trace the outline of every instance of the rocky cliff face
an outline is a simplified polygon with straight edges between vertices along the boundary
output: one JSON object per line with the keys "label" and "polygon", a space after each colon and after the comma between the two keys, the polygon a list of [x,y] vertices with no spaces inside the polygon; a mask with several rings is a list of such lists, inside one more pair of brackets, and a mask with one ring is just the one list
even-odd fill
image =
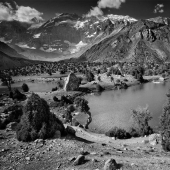
{"label": "rocky cliff face", "polygon": [[[85,47],[96,42],[97,41],[111,34],[116,28],[125,26],[137,20],[126,16],[121,16],[111,15],[100,17],[81,17],[75,14],[63,13],[53,18],[52,18],[39,27],[33,27],[28,24],[22,23],[15,21],[7,22],[3,20],[0,24],[0,41],[14,45],[16,45],[30,52],[35,51],[36,54],[38,51],[45,52],[47,56],[53,53],[57,56],[63,56],[75,54]],[[25,53],[22,54],[25,55]]]}
{"label": "rocky cliff face", "polygon": [[0,41],[7,43],[12,47],[13,47],[21,54],[32,60],[44,60],[55,61],[71,57],[79,57],[90,61],[103,60],[135,60],[141,55],[148,60],[167,61],[170,52],[169,48],[170,36],[169,30],[170,18],[163,18],[159,17],[146,20],[136,20],[127,16],[110,15],[99,17],[81,17],[75,14],[62,13],[37,27],[33,27],[28,24],[15,21],[8,22],[4,21],[0,22]]}
{"label": "rocky cliff face", "polygon": [[81,56],[82,57],[87,59],[88,60],[92,61],[101,60],[99,61],[108,60],[114,60],[112,61],[119,60],[117,61],[124,60],[129,60],[141,62],[153,61],[160,61],[158,62],[170,60],[169,59],[170,51],[170,26],[165,23],[156,22],[145,20],[140,20],[122,28],[119,32],[108,37],[98,43],[94,45]]}

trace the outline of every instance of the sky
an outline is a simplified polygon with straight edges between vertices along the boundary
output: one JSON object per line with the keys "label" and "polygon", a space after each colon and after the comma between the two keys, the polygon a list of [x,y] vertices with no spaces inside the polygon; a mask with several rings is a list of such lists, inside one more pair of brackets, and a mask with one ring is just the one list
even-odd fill
{"label": "sky", "polygon": [[138,19],[144,19],[151,18],[159,16],[166,17],[170,17],[170,0],[14,0],[0,0],[0,20],[7,20],[9,21],[15,19],[24,22],[32,22],[31,19],[35,17],[42,21],[46,21],[54,16],[59,13],[75,13],[79,15],[84,15],[88,16],[95,15],[104,15],[108,14],[121,15],[128,15],[131,17]]}

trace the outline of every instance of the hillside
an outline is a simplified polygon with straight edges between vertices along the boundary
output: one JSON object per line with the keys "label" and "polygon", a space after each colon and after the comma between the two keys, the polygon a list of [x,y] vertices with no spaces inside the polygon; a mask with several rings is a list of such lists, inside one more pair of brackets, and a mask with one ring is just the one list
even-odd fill
{"label": "hillside", "polygon": [[[159,17],[143,20],[137,20],[128,16],[114,15],[109,15],[98,17],[84,17],[74,14],[62,13],[41,24],[37,27],[33,27],[28,24],[17,22],[19,21],[4,21],[0,22],[0,41],[7,43],[10,47],[14,48],[17,52],[26,58],[32,60],[52,61],[56,61],[71,58],[83,57],[90,61],[117,60],[127,60],[141,62],[153,61],[161,62],[169,60],[170,46],[170,18]],[[13,56],[14,54],[9,56]]]}
{"label": "hillside", "polygon": [[[128,25],[136,20],[127,16],[123,16],[111,15],[100,17],[82,17],[75,14],[62,13],[55,17],[54,17],[47,21],[42,25],[38,27],[33,27],[27,24],[22,23],[15,21],[8,21],[10,22],[2,21],[0,23],[0,41],[4,42],[8,44],[12,47],[13,46],[20,53],[26,57],[33,60],[38,59],[43,60],[47,60],[47,59],[51,60],[52,56],[58,57],[67,58],[71,55],[71,57],[77,57],[80,52],[85,49],[90,45],[103,38],[110,34],[114,29]],[[24,51],[20,50],[15,46],[21,47]],[[45,54],[40,57],[42,52]],[[31,52],[32,56],[29,56]]]}
{"label": "hillside", "polygon": [[40,61],[33,61],[20,58],[11,57],[4,53],[0,51],[0,70],[9,69],[19,67],[21,67],[37,63]]}
{"label": "hillside", "polygon": [[142,63],[150,61],[156,61],[161,62],[169,60],[170,52],[170,35],[169,33],[170,29],[169,25],[168,25],[164,23],[156,23],[152,21],[142,20],[137,21],[125,27],[116,34],[110,36],[106,38],[98,43],[94,45],[81,56],[81,57],[85,58],[90,61],[94,61],[99,60],[101,61],[106,60],[113,60],[111,61],[119,60],[117,61],[125,60],[125,61],[129,60]]}
{"label": "hillside", "polygon": [[3,42],[0,41],[0,51],[6,54],[11,57],[22,58],[27,58],[25,57],[17,52],[17,51],[9,46]]}

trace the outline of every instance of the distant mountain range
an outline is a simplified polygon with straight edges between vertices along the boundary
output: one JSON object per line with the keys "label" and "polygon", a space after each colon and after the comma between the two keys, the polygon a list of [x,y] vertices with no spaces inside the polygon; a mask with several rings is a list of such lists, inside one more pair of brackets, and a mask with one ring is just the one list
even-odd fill
{"label": "distant mountain range", "polygon": [[[30,59],[31,60],[56,61],[67,58],[81,58],[92,61],[115,60],[130,60],[144,62],[148,60],[163,61],[169,60],[170,48],[170,19],[160,17],[143,20],[137,20],[128,16],[112,15],[97,17],[81,17],[75,14],[62,13],[44,23],[39,23],[35,26],[29,24],[16,21],[0,21],[0,41],[6,43],[11,48],[15,49],[15,52],[10,50],[10,52],[5,54],[13,57]],[[3,52],[3,48],[8,48],[0,44],[0,51]]]}

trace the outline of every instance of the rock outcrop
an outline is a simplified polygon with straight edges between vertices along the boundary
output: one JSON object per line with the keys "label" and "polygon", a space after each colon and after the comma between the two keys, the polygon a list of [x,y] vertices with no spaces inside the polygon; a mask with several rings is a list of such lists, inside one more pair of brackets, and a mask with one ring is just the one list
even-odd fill
{"label": "rock outcrop", "polygon": [[109,159],[105,162],[104,169],[105,170],[116,170],[117,168],[117,164],[115,160],[116,159],[111,159],[113,158]]}
{"label": "rock outcrop", "polygon": [[66,79],[64,87],[65,92],[66,91],[74,91],[78,89],[80,84],[80,80],[79,79],[74,73],[70,73]]}
{"label": "rock outcrop", "polygon": [[153,134],[149,136],[149,143],[152,145],[156,145],[160,143],[161,143],[161,135],[159,134]]}

